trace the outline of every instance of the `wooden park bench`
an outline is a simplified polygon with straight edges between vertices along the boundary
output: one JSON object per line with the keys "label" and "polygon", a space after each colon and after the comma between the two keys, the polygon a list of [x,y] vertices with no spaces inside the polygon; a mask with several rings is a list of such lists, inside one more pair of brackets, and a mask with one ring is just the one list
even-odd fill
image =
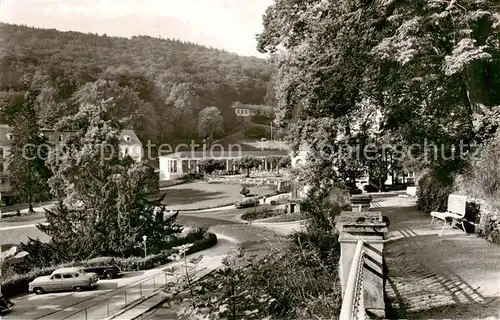
{"label": "wooden park bench", "polygon": [[401,194],[400,193],[399,198],[410,199],[415,199],[417,195],[417,187],[407,187],[405,194]]}
{"label": "wooden park bench", "polygon": [[443,221],[443,227],[440,234],[441,235],[443,234],[448,222],[449,222],[449,227],[450,229],[459,225],[464,232],[466,232],[464,224],[466,208],[466,203],[467,197],[465,196],[451,194],[448,198],[447,212],[431,212],[430,214],[432,218],[430,226],[431,229],[435,218]]}

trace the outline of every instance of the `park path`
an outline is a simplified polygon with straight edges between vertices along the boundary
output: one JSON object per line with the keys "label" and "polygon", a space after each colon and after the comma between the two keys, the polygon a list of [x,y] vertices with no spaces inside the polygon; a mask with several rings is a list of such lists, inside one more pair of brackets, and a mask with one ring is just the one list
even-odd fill
{"label": "park path", "polygon": [[443,236],[437,236],[440,230],[438,226],[429,229],[430,219],[429,214],[418,211],[410,201],[392,197],[379,200],[380,209],[390,220],[389,237],[384,250],[388,274],[386,289],[388,318],[393,319],[500,319],[500,246],[488,242],[472,234],[468,235],[459,230],[447,230]]}

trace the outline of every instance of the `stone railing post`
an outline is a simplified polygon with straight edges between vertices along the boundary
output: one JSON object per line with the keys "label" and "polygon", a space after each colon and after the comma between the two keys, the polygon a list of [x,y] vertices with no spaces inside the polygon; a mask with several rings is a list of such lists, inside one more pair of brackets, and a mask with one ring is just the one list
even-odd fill
{"label": "stone railing post", "polygon": [[[370,205],[372,201],[372,197],[371,196],[361,195],[352,195],[350,198],[351,205],[353,211],[369,211],[370,209]],[[361,206],[361,210],[359,210],[360,205]]]}
{"label": "stone railing post", "polygon": [[336,227],[340,233],[339,240],[341,247],[341,254],[339,264],[339,274],[342,290],[342,295],[344,295],[349,274],[350,269],[358,240],[363,240],[365,243],[363,249],[365,255],[365,259],[363,275],[364,307],[368,314],[381,318],[385,318],[383,254],[384,244],[388,230],[388,225],[383,218],[381,212],[371,211],[363,211],[359,212],[345,211],[335,218]]}

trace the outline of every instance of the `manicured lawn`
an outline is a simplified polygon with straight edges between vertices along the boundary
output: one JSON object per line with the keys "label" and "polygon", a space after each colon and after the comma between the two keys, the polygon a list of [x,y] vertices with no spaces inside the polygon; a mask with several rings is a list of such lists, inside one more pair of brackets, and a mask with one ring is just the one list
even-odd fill
{"label": "manicured lawn", "polygon": [[[220,204],[226,204],[230,202],[235,202],[241,200],[242,196],[240,195],[241,187],[237,185],[221,184],[210,184],[203,182],[196,182],[186,184],[178,185],[167,188],[161,191],[161,194],[166,193],[163,203],[167,206],[167,209],[179,209],[183,210],[190,209],[204,208],[216,206]],[[250,187],[250,193],[257,195],[268,194],[272,191],[263,188],[255,187]]]}

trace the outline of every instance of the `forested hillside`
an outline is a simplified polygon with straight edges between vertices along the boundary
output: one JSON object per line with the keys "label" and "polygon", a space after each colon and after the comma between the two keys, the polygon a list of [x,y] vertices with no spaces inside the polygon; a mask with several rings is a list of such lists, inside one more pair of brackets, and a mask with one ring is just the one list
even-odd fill
{"label": "forested hillside", "polygon": [[117,117],[130,117],[130,124],[144,142],[150,140],[154,143],[173,143],[184,140],[197,139],[196,124],[199,112],[206,107],[214,106],[219,108],[224,119],[225,132],[230,131],[236,124],[234,112],[229,106],[235,101],[254,104],[265,103],[272,68],[265,60],[251,57],[243,57],[220,50],[180,41],[140,36],[129,39],[93,34],[42,29],[0,23],[0,76],[0,102],[4,108],[12,96],[28,90],[36,91],[37,97],[37,108],[40,126],[51,127],[60,116],[75,113],[80,103],[113,97],[117,107],[114,113]]}

